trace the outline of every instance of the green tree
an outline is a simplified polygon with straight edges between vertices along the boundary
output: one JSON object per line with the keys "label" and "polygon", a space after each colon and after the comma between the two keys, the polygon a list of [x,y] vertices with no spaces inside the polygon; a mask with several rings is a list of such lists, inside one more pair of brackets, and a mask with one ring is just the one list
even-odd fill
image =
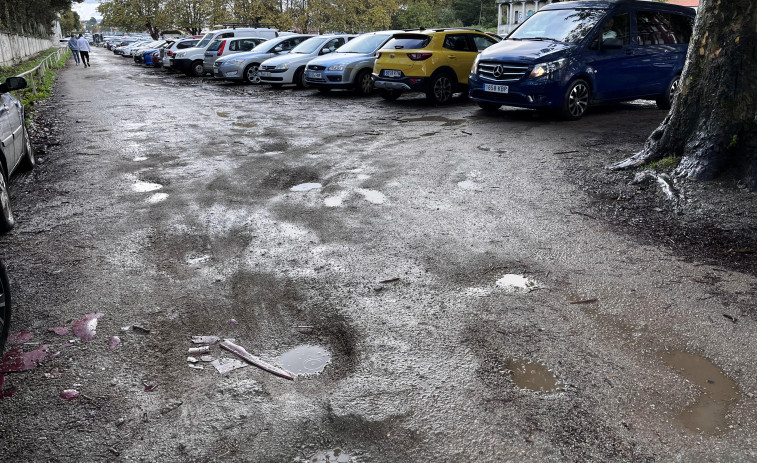
{"label": "green tree", "polygon": [[213,6],[211,0],[176,0],[167,4],[167,13],[172,20],[171,22],[173,26],[186,31],[191,35],[199,35],[203,27],[210,19]]}
{"label": "green tree", "polygon": [[485,27],[491,27],[496,26],[497,16],[497,8],[496,3],[490,0],[478,0],[474,1],[468,0],[452,0],[451,7],[455,12],[456,17],[461,21],[464,26],[471,26],[475,25]]}
{"label": "green tree", "polygon": [[159,37],[161,31],[171,25],[172,21],[164,3],[160,0],[107,0],[98,6],[98,10],[103,16],[103,26],[116,27],[131,31],[147,31],[155,40]]}
{"label": "green tree", "polygon": [[92,17],[90,19],[86,21],[85,27],[88,31],[93,32],[97,25],[98,24],[96,18]]}
{"label": "green tree", "polygon": [[63,14],[71,9],[73,3],[79,3],[83,0],[1,0],[0,5],[0,30],[13,33],[47,36],[53,32],[54,22]]}
{"label": "green tree", "polygon": [[60,20],[61,30],[64,36],[68,36],[74,32],[81,31],[82,27],[79,14],[71,10],[68,10],[62,14]]}

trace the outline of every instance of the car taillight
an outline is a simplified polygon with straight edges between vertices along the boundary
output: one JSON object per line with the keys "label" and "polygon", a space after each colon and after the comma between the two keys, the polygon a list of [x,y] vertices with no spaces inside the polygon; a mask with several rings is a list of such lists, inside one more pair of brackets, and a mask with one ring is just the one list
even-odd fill
{"label": "car taillight", "polygon": [[425,60],[431,57],[433,55],[430,53],[408,53],[407,55],[410,59],[414,61],[418,61]]}
{"label": "car taillight", "polygon": [[170,49],[167,53],[167,54],[169,57],[172,56],[173,53]]}
{"label": "car taillight", "polygon": [[220,46],[219,50],[217,54],[217,56],[222,56],[223,51],[225,47],[226,40],[223,40]]}

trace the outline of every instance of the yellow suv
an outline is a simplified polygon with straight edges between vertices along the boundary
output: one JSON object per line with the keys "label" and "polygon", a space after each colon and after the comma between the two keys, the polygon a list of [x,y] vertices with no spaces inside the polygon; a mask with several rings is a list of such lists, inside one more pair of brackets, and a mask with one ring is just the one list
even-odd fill
{"label": "yellow suv", "polygon": [[476,30],[455,28],[457,29],[421,29],[397,34],[378,51],[373,70],[374,86],[383,98],[390,101],[396,100],[403,92],[425,92],[428,99],[437,104],[444,104],[450,101],[454,93],[465,92],[472,65],[479,52],[496,43],[495,38]]}

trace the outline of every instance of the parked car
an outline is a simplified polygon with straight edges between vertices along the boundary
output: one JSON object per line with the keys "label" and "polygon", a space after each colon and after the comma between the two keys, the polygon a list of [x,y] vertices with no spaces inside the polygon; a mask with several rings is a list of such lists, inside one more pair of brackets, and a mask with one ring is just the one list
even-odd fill
{"label": "parked car", "polygon": [[373,90],[372,70],[376,59],[375,55],[378,50],[399,31],[382,31],[363,34],[344,45],[331,54],[315,58],[308,63],[305,74],[305,80],[308,86],[316,88],[322,92],[327,92],[333,89],[351,89],[359,95],[369,95]]}
{"label": "parked car", "polygon": [[311,60],[319,56],[331,53],[356,36],[353,35],[324,35],[310,38],[304,41],[294,48],[287,54],[270,58],[260,64],[259,72],[262,83],[267,83],[274,87],[278,87],[288,84],[295,84],[299,89],[307,86],[305,79],[305,68]]}
{"label": "parked car", "polygon": [[484,109],[495,110],[502,105],[556,110],[564,119],[573,120],[581,118],[592,103],[653,98],[661,109],[669,109],[678,88],[692,32],[695,13],[691,8],[655,2],[630,0],[621,2],[603,1],[555,3],[546,6],[525,21],[501,43],[483,52],[472,68],[470,76],[470,97]]}
{"label": "parked car", "polygon": [[176,53],[180,50],[192,48],[199,42],[199,38],[189,38],[185,39],[180,39],[175,41],[169,48],[165,49],[161,52],[162,56],[163,68],[169,69],[173,67],[173,59]]}
{"label": "parked car", "polygon": [[205,72],[213,74],[213,63],[219,58],[223,56],[250,51],[260,44],[269,39],[258,37],[235,37],[216,40],[206,50],[204,56],[203,64]]}
{"label": "parked car", "polygon": [[385,100],[395,100],[404,92],[424,92],[427,98],[437,104],[443,104],[450,101],[454,93],[466,91],[470,69],[479,52],[496,43],[496,39],[474,29],[451,29],[422,30],[404,32],[396,35],[381,48],[374,66],[373,74],[375,87]]}
{"label": "parked car", "polygon": [[19,77],[9,77],[0,87],[0,155],[3,161],[0,165],[0,232],[6,232],[13,228],[15,221],[11,205],[8,185],[11,175],[20,169],[32,169],[36,164],[36,160],[25,123],[24,108],[21,102],[9,92],[26,88],[27,84],[26,79]]}
{"label": "parked car", "polygon": [[125,45],[122,45],[114,49],[114,53],[123,57],[130,57],[133,48],[145,45],[151,42],[149,41],[139,41],[129,42],[127,41]]}
{"label": "parked car", "polygon": [[262,37],[268,39],[290,34],[285,32],[281,33],[275,29],[265,28],[236,28],[232,29],[224,29],[208,32],[195,47],[179,51],[174,57],[174,68],[193,76],[201,76],[205,74],[205,69],[203,63],[205,52],[212,42],[219,39],[234,37]]}
{"label": "parked car", "polygon": [[2,355],[9,332],[12,311],[11,308],[11,295],[8,275],[4,264],[0,259],[0,356]]}
{"label": "parked car", "polygon": [[132,53],[134,62],[138,64],[145,64],[145,54],[148,53],[151,55],[154,51],[166,44],[166,40],[152,42],[148,45],[135,48]]}
{"label": "parked car", "polygon": [[262,62],[274,56],[288,53],[292,49],[304,41],[312,37],[312,35],[291,35],[287,36],[275,38],[262,43],[249,52],[245,53],[241,53],[217,59],[214,64],[213,71],[214,78],[236,81],[242,81],[249,84],[256,83],[260,83],[259,66]]}

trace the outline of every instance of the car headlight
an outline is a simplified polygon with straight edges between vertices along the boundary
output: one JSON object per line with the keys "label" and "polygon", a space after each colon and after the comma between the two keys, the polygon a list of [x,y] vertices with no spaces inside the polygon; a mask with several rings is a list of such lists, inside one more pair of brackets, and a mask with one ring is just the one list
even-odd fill
{"label": "car headlight", "polygon": [[221,60],[221,65],[228,64],[241,64],[245,62],[245,61],[246,60],[237,58],[238,59]]}
{"label": "car headlight", "polygon": [[471,72],[472,74],[476,74],[478,71],[478,66],[480,59],[481,54],[480,56],[480,54],[476,56],[472,65]]}
{"label": "car headlight", "polygon": [[275,69],[280,70],[285,70],[289,69],[290,65],[290,63],[284,63],[277,65]]}
{"label": "car headlight", "polygon": [[559,60],[543,63],[535,65],[529,77],[535,78],[541,77],[545,75],[549,75],[554,72],[560,69],[564,66],[567,61],[568,60],[564,58]]}
{"label": "car headlight", "polygon": [[345,69],[345,65],[343,64],[336,64],[328,67],[328,70],[331,71],[342,71]]}

